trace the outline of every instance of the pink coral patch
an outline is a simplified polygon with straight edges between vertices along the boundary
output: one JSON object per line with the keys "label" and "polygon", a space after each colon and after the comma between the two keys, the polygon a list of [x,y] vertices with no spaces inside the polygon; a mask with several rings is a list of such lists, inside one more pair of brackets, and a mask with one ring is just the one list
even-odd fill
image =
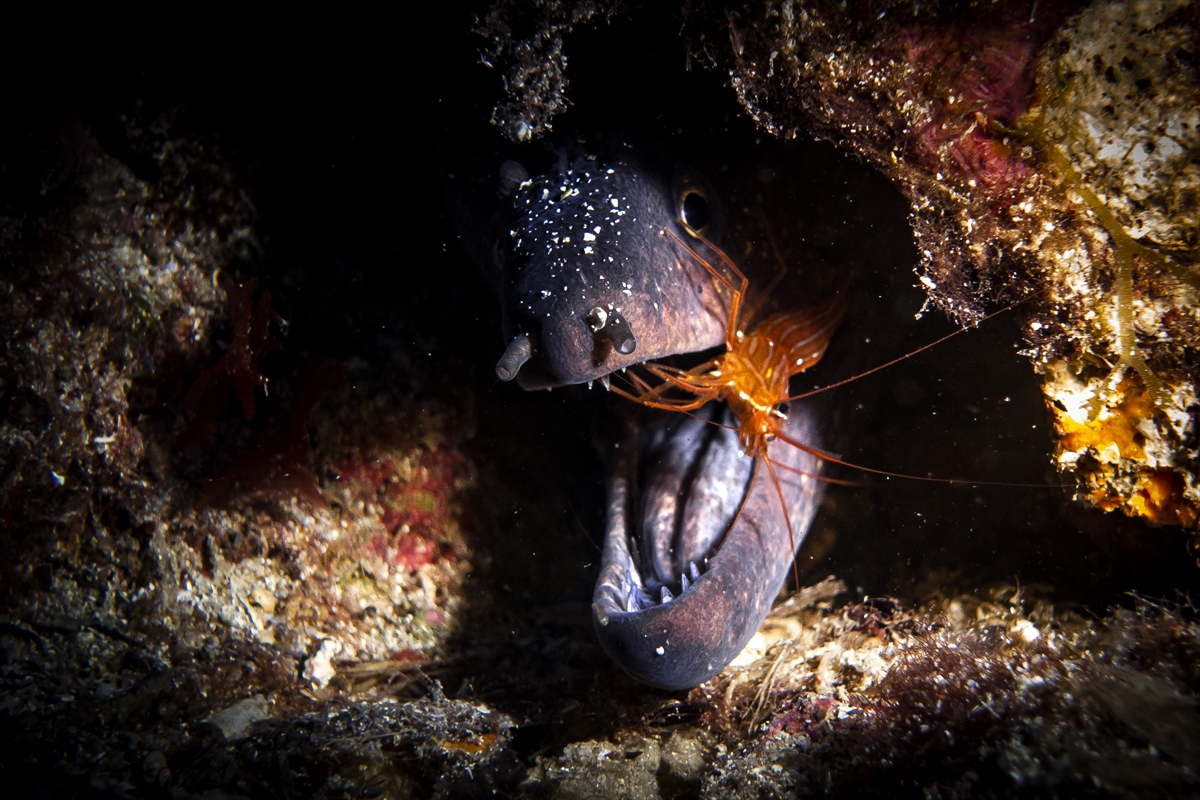
{"label": "pink coral patch", "polygon": [[407,568],[411,572],[415,572],[422,566],[433,562],[437,549],[435,543],[415,534],[403,534],[396,539],[396,552],[394,560],[397,565]]}
{"label": "pink coral patch", "polygon": [[974,180],[997,195],[1023,180],[1028,169],[1003,141],[1003,134],[995,130],[994,121],[1009,125],[1027,108],[1033,83],[1034,33],[1026,25],[1003,30],[953,29],[948,32],[913,28],[902,34],[903,60],[912,66],[915,94],[933,100],[934,115],[919,131],[919,141],[929,166],[963,180]]}
{"label": "pink coral patch", "polygon": [[348,493],[345,501],[353,508],[360,504],[367,514],[375,516],[387,531],[387,536],[375,536],[365,547],[366,551],[411,572],[442,557],[451,563],[456,563],[449,532],[457,529],[453,496],[470,471],[470,465],[462,455],[453,451],[420,452],[410,466],[391,458],[367,458],[343,461],[339,466],[338,484]]}
{"label": "pink coral patch", "polygon": [[364,553],[377,557],[385,561],[389,560],[389,545],[388,538],[382,535],[376,535],[371,537],[367,543],[363,547]]}

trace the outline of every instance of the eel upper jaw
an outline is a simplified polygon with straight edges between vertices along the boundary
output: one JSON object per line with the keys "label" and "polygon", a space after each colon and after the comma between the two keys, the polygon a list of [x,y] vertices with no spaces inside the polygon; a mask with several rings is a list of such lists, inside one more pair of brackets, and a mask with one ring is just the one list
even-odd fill
{"label": "eel upper jaw", "polygon": [[609,376],[618,370],[638,363],[627,354],[607,347],[607,356],[604,364],[593,364],[590,369],[574,369],[565,374],[563,369],[553,369],[554,359],[545,357],[540,336],[527,332],[521,332],[513,338],[497,363],[495,369],[496,377],[504,383],[515,379],[521,388],[528,391],[555,388],[568,385],[586,383],[590,386],[596,379],[607,389],[611,386]]}

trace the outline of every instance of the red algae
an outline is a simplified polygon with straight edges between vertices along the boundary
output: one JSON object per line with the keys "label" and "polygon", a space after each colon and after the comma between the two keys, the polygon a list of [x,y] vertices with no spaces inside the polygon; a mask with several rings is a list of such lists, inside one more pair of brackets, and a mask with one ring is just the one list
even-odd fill
{"label": "red algae", "polygon": [[366,551],[413,572],[434,561],[443,549],[442,555],[452,561],[457,561],[445,532],[456,526],[456,510],[449,498],[469,475],[471,466],[459,452],[439,451],[419,453],[414,464],[407,459],[400,463],[390,458],[371,461],[342,461],[336,484],[345,491],[346,501],[352,504],[359,502],[374,509],[388,535],[374,535],[364,547]]}
{"label": "red algae", "polygon": [[415,572],[425,564],[432,563],[436,555],[437,547],[433,542],[415,534],[404,534],[396,538],[396,546],[395,563],[407,569],[411,572]]}
{"label": "red algae", "polygon": [[930,98],[936,112],[917,129],[918,157],[929,171],[951,170],[960,182],[974,181],[1002,201],[1007,190],[1023,183],[1030,170],[994,130],[993,120],[1009,125],[1027,108],[1032,85],[1037,33],[1026,23],[1005,30],[974,26],[933,29],[913,26],[899,34],[904,49],[900,61],[911,69],[913,88],[900,90],[905,95]]}
{"label": "red algae", "polygon": [[307,428],[308,418],[326,391],[344,381],[346,376],[340,361],[327,359],[308,364],[299,379],[288,417],[280,428],[268,436],[258,448],[237,457],[231,466],[214,479],[199,496],[194,506],[198,510],[227,503],[236,495],[246,499],[284,500],[297,497],[316,509],[329,509],[329,503],[321,493],[312,464]]}
{"label": "red algae", "polygon": [[221,282],[227,296],[233,329],[232,341],[227,351],[216,364],[204,370],[189,388],[183,403],[185,410],[196,413],[195,417],[179,441],[180,450],[186,455],[191,454],[213,431],[216,420],[224,411],[231,394],[236,397],[246,420],[252,419],[257,412],[256,391],[267,385],[267,379],[259,370],[258,364],[263,354],[282,351],[282,343],[270,334],[270,325],[281,319],[271,306],[271,291],[264,291],[255,305],[252,299],[259,283],[255,277],[240,285],[227,275]]}
{"label": "red algae", "polygon": [[1068,787],[1084,776],[1106,796],[1143,796],[1147,788],[1195,786],[1197,724],[1193,695],[1197,634],[1193,609],[1157,605],[1135,597],[1136,611],[1116,609],[1105,620],[1087,620],[1034,599],[1033,592],[1010,587],[993,589],[990,601],[963,595],[911,610],[893,602],[885,610],[862,604],[775,616],[784,636],[757,661],[728,671],[693,691],[689,699],[711,709],[703,714],[708,726],[725,740],[705,781],[705,797],[761,798],[821,792],[825,797],[1023,796],[1030,787]]}

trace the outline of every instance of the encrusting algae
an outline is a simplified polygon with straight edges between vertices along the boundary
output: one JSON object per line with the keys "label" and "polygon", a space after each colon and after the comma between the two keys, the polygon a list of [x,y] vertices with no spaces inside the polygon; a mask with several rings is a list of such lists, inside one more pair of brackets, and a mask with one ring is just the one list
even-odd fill
{"label": "encrusting algae", "polygon": [[[889,176],[909,199],[920,260],[918,276],[931,304],[966,325],[980,320],[986,303],[1019,301],[1027,356],[1044,378],[1045,395],[1059,426],[1058,465],[1087,487],[1080,496],[1105,509],[1117,509],[1159,524],[1195,525],[1200,500],[1195,412],[1200,310],[1196,255],[1200,240],[1200,105],[1196,57],[1200,43],[1193,3],[1149,2],[1043,3],[1030,7],[979,3],[968,14],[937,4],[877,3],[872,14],[846,14],[827,3],[763,3],[724,13],[713,4],[696,4],[687,29],[700,60],[728,67],[738,99],[761,128],[783,138],[815,134],[855,153]],[[1096,423],[1105,406],[1108,414],[1145,414],[1126,423],[1151,443],[1110,463],[1095,454],[1111,444],[1102,429],[1079,450],[1065,444],[1063,433]],[[1132,373],[1154,402],[1126,404],[1109,396],[1125,372]],[[1087,389],[1090,414],[1064,400],[1064,370]]]}
{"label": "encrusting algae", "polygon": [[1068,200],[1074,198],[1076,225],[1094,239],[1107,238],[1107,248],[1092,251],[1091,267],[1080,249],[1065,250],[1051,238],[1040,261],[1049,268],[1043,285],[1059,307],[1079,304],[1083,323],[1071,332],[1075,348],[1071,369],[1042,347],[1044,386],[1059,433],[1056,445],[1058,464],[1078,475],[1084,497],[1104,510],[1120,509],[1155,523],[1195,527],[1200,510],[1200,486],[1197,482],[1195,348],[1200,310],[1200,276],[1196,256],[1200,238],[1200,177],[1194,156],[1200,152],[1200,113],[1194,99],[1200,81],[1191,52],[1196,51],[1197,33],[1186,2],[1094,5],[1060,33],[1053,57],[1045,56],[1038,74],[1040,100],[1017,124],[1058,172]]}

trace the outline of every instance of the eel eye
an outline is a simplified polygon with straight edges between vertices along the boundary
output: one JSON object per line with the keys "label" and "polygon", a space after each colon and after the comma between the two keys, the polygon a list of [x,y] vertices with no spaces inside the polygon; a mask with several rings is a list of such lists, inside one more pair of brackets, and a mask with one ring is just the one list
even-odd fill
{"label": "eel eye", "polygon": [[711,220],[711,213],[708,200],[697,188],[689,188],[680,199],[679,217],[690,233],[703,235]]}
{"label": "eel eye", "polygon": [[721,202],[713,185],[702,173],[687,166],[680,165],[676,169],[672,183],[672,190],[675,206],[674,211],[679,224],[689,236],[716,244],[720,243],[723,225],[723,211]]}

